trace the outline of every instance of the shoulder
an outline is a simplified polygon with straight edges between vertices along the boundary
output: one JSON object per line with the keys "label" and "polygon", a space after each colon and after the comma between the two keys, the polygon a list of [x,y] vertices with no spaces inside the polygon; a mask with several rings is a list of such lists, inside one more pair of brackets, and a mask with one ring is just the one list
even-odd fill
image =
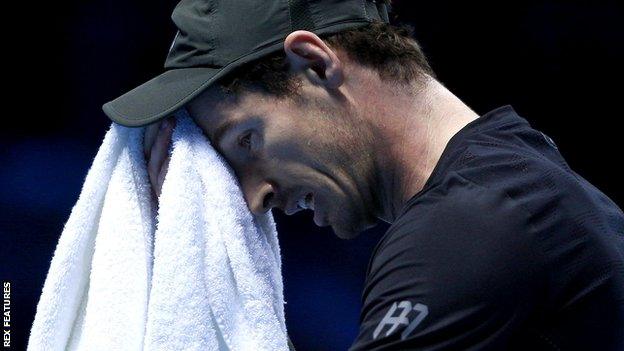
{"label": "shoulder", "polygon": [[499,259],[490,252],[494,247],[498,252],[515,249],[519,246],[532,244],[532,234],[526,210],[502,189],[488,187],[472,181],[458,172],[453,171],[446,175],[443,183],[435,187],[405,207],[403,212],[391,226],[378,245],[370,266],[370,275],[383,274],[384,266],[398,257],[407,257],[412,256],[437,258],[440,264],[456,261],[461,258],[456,256],[456,252],[463,252],[462,258],[472,253],[471,259],[474,265],[478,257],[484,265],[489,264],[488,260]]}
{"label": "shoulder", "polygon": [[[373,346],[395,342],[416,342],[440,333],[445,333],[457,328],[475,331],[472,336],[467,331],[464,337],[486,337],[485,328],[497,328],[516,318],[522,318],[526,312],[522,308],[535,303],[538,298],[535,294],[546,283],[541,263],[543,259],[541,250],[526,221],[527,214],[504,192],[494,191],[469,180],[458,173],[452,172],[447,175],[445,186],[435,188],[409,206],[390,228],[380,243],[372,259],[363,295],[363,306],[360,316],[360,332],[357,345]],[[388,321],[402,314],[413,325],[392,327]]]}
{"label": "shoulder", "polygon": [[[554,159],[528,149],[510,144],[485,144],[475,143],[467,146],[456,160],[451,170],[425,193],[408,202],[400,215],[377,245],[369,269],[369,275],[383,274],[384,267],[401,252],[404,256],[430,254],[439,257],[460,250],[467,253],[474,250],[503,252],[523,248],[541,254],[540,237],[544,228],[537,228],[535,223],[541,223],[551,211],[565,212],[571,201],[565,201],[566,196],[583,191],[578,176],[565,165],[565,161]],[[490,253],[481,259],[483,264],[490,264],[489,260],[504,259]]]}
{"label": "shoulder", "polygon": [[456,165],[456,172],[466,179],[489,189],[506,193],[510,197],[522,203],[522,196],[534,194],[546,196],[562,191],[580,189],[580,177],[574,172],[570,168],[558,151],[552,147],[532,148],[512,143],[500,144],[489,144],[481,142],[476,142],[466,147],[461,158]]}

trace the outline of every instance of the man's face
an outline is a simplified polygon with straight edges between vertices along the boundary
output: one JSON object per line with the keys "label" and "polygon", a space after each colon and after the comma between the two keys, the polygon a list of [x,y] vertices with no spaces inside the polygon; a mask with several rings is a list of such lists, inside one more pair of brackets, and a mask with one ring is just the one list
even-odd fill
{"label": "man's face", "polygon": [[227,96],[217,87],[209,88],[187,105],[188,112],[209,138],[214,146],[226,159],[237,175],[250,210],[257,214],[277,206],[289,215],[307,207],[314,210],[314,222],[320,226],[331,225],[336,235],[344,239],[354,237],[361,231],[375,224],[373,192],[376,180],[373,170],[373,159],[368,151],[372,138],[348,104],[321,87],[303,84],[300,92],[301,100],[288,97],[280,98],[258,92],[245,92],[237,97]]}

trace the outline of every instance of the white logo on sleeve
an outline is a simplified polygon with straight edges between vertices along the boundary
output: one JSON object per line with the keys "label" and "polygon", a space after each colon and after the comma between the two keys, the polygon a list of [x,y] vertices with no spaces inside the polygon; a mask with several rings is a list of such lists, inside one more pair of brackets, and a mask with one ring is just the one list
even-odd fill
{"label": "white logo on sleeve", "polygon": [[[377,326],[373,333],[373,339],[377,338],[385,326],[388,325],[389,327],[384,336],[387,336],[394,332],[399,326],[408,325],[401,334],[401,340],[403,340],[415,329],[428,314],[428,308],[425,304],[418,303],[413,306],[410,301],[405,300],[398,303],[394,302],[384,317]],[[401,311],[396,317],[395,314],[398,307]],[[409,317],[413,318],[410,323]],[[416,312],[415,316],[412,312]]]}

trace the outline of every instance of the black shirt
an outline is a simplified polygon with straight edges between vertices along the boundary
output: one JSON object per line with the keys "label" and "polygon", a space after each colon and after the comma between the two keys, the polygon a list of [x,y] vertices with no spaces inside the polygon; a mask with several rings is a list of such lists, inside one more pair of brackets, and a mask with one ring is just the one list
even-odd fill
{"label": "black shirt", "polygon": [[533,128],[509,106],[502,106],[472,121],[451,138],[425,186],[405,204],[399,216],[375,247],[369,264],[363,295],[359,335],[349,350],[585,350],[624,351],[624,215],[615,203],[570,168],[548,136]]}

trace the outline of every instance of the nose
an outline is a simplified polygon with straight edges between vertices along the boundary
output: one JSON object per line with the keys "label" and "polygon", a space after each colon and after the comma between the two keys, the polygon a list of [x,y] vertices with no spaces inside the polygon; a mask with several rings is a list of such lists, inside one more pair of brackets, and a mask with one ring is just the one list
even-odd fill
{"label": "nose", "polygon": [[268,182],[263,182],[252,188],[249,188],[244,191],[246,200],[250,211],[256,215],[259,215],[267,212],[276,205],[275,193],[275,189],[273,185]]}

